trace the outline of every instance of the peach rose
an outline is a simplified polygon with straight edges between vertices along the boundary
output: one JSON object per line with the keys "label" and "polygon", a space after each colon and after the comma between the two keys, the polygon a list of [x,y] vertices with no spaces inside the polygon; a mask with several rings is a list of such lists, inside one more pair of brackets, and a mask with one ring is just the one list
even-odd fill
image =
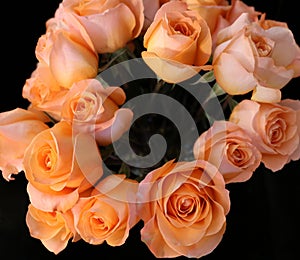
{"label": "peach rose", "polygon": [[151,69],[161,78],[167,82],[176,83],[187,79],[195,75],[201,70],[210,70],[212,66],[206,64],[210,57],[212,49],[212,40],[208,25],[205,21],[197,12],[189,10],[186,3],[179,1],[171,1],[166,3],[157,11],[153,21],[145,33],[144,38],[144,46],[147,50],[142,52],[142,58]]}
{"label": "peach rose", "polygon": [[40,210],[36,208],[30,203],[26,214],[26,223],[29,230],[31,236],[37,239],[41,240],[42,243],[47,249],[55,254],[57,254],[62,251],[67,247],[68,242],[72,239],[73,242],[75,242],[76,238],[72,228],[73,224],[72,217],[70,212],[66,213],[62,213],[57,211],[51,212],[47,212]]}
{"label": "peach rose", "polygon": [[232,122],[226,121],[215,121],[211,127],[207,131],[203,132],[195,142],[193,150],[195,158],[206,160],[215,165],[222,174],[225,180],[225,183],[240,182],[244,182],[251,178],[252,174],[260,164],[262,155],[255,145],[252,144],[252,140],[242,128]]}
{"label": "peach rose", "polygon": [[126,101],[126,95],[122,88],[118,87],[110,87],[104,88],[98,79],[87,79],[74,83],[68,94],[66,96],[62,108],[62,119],[72,123],[74,130],[90,132],[95,135],[96,142],[100,145],[107,145],[118,139],[123,133],[129,129],[133,117],[133,113],[130,109],[118,107]]}
{"label": "peach rose", "polygon": [[218,84],[230,95],[240,95],[253,91],[251,99],[264,102],[277,102],[281,100],[281,93],[280,89],[286,85],[291,79],[300,75],[300,65],[298,61],[300,56],[300,51],[299,47],[296,43],[292,33],[287,27],[279,23],[267,23],[272,26],[265,29],[264,15],[259,22],[252,22],[248,13],[243,13],[233,24],[220,31],[218,35],[217,45],[213,55],[213,64],[215,77]]}
{"label": "peach rose", "polygon": [[208,24],[212,37],[213,46],[212,49],[214,50],[216,45],[217,35],[220,30],[232,24],[241,14],[246,12],[250,14],[251,21],[256,21],[261,12],[255,11],[254,7],[246,5],[244,2],[237,0],[232,0],[229,5],[229,1],[223,0],[182,0],[187,3],[190,9],[198,12],[204,19]]}
{"label": "peach rose", "polygon": [[118,0],[114,1],[100,0],[93,0],[89,1],[81,0],[66,0],[62,1],[63,8],[67,11],[73,13],[84,27],[89,35],[98,53],[111,53],[123,47],[130,41],[137,37],[140,33],[143,27],[144,19],[144,8],[142,0]]}
{"label": "peach rose", "polygon": [[92,186],[102,175],[102,161],[95,141],[91,136],[83,134],[79,134],[74,137],[72,135],[72,129],[71,125],[64,121],[57,123],[52,127],[39,133],[35,136],[25,152],[23,160],[25,175],[29,183],[27,189],[31,203],[36,207],[45,211],[51,211],[58,210],[64,212],[69,209],[75,204],[79,197],[79,193]]}
{"label": "peach rose", "polygon": [[225,183],[221,174],[215,166],[204,160],[195,160],[197,161],[175,163],[174,161],[170,161],[149,173],[139,184],[138,196],[139,206],[139,213],[144,223],[144,226],[141,231],[141,238],[151,251],[158,258],[184,256],[192,258],[199,258],[212,252],[220,242],[225,231],[226,225],[226,216],[229,212],[230,206],[229,192],[225,187]]}
{"label": "peach rose", "polygon": [[74,220],[75,228],[81,238],[90,244],[96,245],[101,244],[106,241],[110,246],[119,246],[125,243],[130,231],[131,227],[137,223],[135,208],[134,199],[138,185],[135,181],[125,179],[125,175],[108,175],[105,179],[101,180],[90,197],[82,197],[71,210],[73,214]]}
{"label": "peach rose", "polygon": [[258,21],[259,17],[262,13],[258,11],[257,12],[253,6],[249,6],[242,1],[238,0],[232,0],[231,3],[230,7],[225,13],[223,16],[218,16],[217,22],[212,33],[213,43],[213,50],[214,50],[216,46],[217,36],[220,30],[230,25],[243,13],[248,13],[249,15],[249,19],[253,22]]}
{"label": "peach rose", "polygon": [[299,115],[300,111],[300,100],[285,100],[280,103],[262,103],[250,100],[244,100],[234,107],[229,120],[234,123],[245,129],[245,130],[251,138],[253,144],[262,152],[262,161],[266,168],[270,169],[274,172],[281,169],[292,160],[298,160],[300,157],[300,145],[299,141],[300,131],[300,119]]}
{"label": "peach rose", "polygon": [[13,110],[0,113],[0,169],[2,173],[3,178],[7,180],[7,181],[14,180],[12,174],[17,174],[23,170],[23,159],[26,148],[28,147],[34,137],[39,133],[49,128],[46,123],[47,118],[35,113],[21,108],[17,108]]}
{"label": "peach rose", "polygon": [[60,87],[70,88],[73,83],[83,79],[96,77],[98,70],[98,65],[99,57],[89,36],[82,25],[78,21],[73,14],[64,11],[64,9],[60,6],[56,11],[55,16],[47,21],[46,26],[46,33],[39,37],[35,51],[38,61],[47,64],[54,78]]}
{"label": "peach rose", "polygon": [[62,105],[64,98],[68,91],[68,89],[62,87],[58,84],[50,70],[50,68],[44,63],[38,62],[36,69],[32,73],[30,77],[26,80],[22,90],[22,97],[30,101],[30,107],[33,109],[46,112],[53,118],[58,121],[61,119],[61,113]]}

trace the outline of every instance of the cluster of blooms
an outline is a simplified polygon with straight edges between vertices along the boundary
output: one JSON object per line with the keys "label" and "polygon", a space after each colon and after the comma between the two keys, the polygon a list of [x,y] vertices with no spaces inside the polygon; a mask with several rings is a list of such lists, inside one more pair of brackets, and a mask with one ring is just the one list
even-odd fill
{"label": "cluster of blooms", "polygon": [[[4,179],[11,182],[15,175],[23,171],[28,181],[27,190],[30,201],[26,217],[26,222],[32,237],[39,239],[48,250],[56,254],[65,249],[70,241],[75,242],[81,239],[93,245],[105,243],[116,246],[124,244],[132,227],[142,220],[141,239],[156,258],[182,256],[199,258],[212,252],[219,245],[226,229],[226,216],[230,210],[230,197],[226,184],[248,181],[260,164],[274,172],[280,170],[288,163],[300,159],[300,100],[282,99],[281,89],[300,74],[300,50],[286,23],[267,19],[267,15],[238,0],[172,0],[168,1],[150,0],[63,0],[59,5],[54,16],[46,22],[46,32],[39,38],[36,48],[37,67],[23,86],[23,97],[31,103],[27,109],[20,108],[0,113],[0,167]],[[104,167],[108,154],[116,156],[111,146],[131,129],[135,113],[131,108],[123,106],[133,93],[142,93],[154,82],[149,79],[144,80],[140,88],[130,83],[121,86],[109,84],[100,74],[119,62],[141,58],[157,77],[152,91],[170,93],[183,82],[187,82],[200,74],[199,89],[204,80],[211,85],[212,94],[224,105],[229,105],[230,111],[224,119],[210,120],[210,126],[200,133],[190,148],[193,158],[189,160],[169,159],[143,174],[138,174],[125,163]],[[139,139],[137,129],[133,138]],[[120,77],[120,71],[111,76]]]}

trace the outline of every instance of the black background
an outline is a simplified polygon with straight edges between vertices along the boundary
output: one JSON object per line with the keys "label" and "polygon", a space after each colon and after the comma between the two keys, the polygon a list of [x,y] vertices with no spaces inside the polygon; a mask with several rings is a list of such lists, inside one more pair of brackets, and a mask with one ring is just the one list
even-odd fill
{"label": "black background", "polygon": [[[272,173],[261,167],[257,170],[248,182],[229,185],[231,200],[231,209],[227,219],[227,228],[223,240],[213,252],[200,259],[232,259],[255,260],[261,259],[280,260],[290,260],[299,259],[300,205],[300,161],[288,163],[280,172]],[[153,255],[141,241],[139,232],[141,224],[131,230],[130,235],[125,244],[119,247],[111,247],[104,244],[99,246],[93,246],[81,241],[74,243],[69,243],[66,249],[56,256],[45,248],[39,240],[30,237],[25,221],[28,202],[26,190],[26,181],[23,174],[19,174],[16,181],[8,182],[0,178],[0,258],[8,257],[12,259],[65,259],[73,257],[90,257],[102,259],[112,258],[117,259],[129,258],[134,259],[154,259]],[[1,17],[1,79],[0,112],[27,106],[27,102],[22,97],[22,88],[26,80],[35,68],[36,62],[34,51],[38,39],[45,31],[45,21],[53,16],[60,1],[56,0],[28,0],[26,1],[6,1],[0,4],[2,8]],[[255,6],[256,10],[266,12],[268,18],[288,23],[289,27],[293,32],[298,43],[300,43],[300,30],[299,15],[293,1],[267,0],[248,0],[244,3]],[[283,97],[290,97],[298,100],[300,83],[298,77],[283,89]],[[186,259],[184,256],[177,259]]]}

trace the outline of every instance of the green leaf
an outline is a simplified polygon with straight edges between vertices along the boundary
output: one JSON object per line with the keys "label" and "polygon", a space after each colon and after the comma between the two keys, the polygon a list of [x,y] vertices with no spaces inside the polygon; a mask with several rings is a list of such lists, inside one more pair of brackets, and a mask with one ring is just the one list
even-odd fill
{"label": "green leaf", "polygon": [[213,86],[212,88],[216,96],[220,96],[224,94],[226,94],[226,93],[220,86],[217,82],[213,85]]}
{"label": "green leaf", "polygon": [[212,70],[207,72],[200,78],[200,82],[202,83],[206,83],[211,82],[215,80],[214,71]]}

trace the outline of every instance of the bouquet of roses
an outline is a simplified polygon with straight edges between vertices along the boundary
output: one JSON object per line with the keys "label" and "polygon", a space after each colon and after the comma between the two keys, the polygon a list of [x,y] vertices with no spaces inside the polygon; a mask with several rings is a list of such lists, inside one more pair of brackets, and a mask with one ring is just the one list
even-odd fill
{"label": "bouquet of roses", "polygon": [[82,240],[93,245],[107,244],[113,246],[125,244],[131,229],[142,221],[141,238],[156,258],[184,256],[199,258],[212,252],[221,241],[226,229],[226,217],[230,210],[230,198],[227,184],[247,181],[261,164],[272,172],[280,171],[287,163],[300,159],[300,100],[282,98],[281,89],[300,74],[300,50],[287,23],[268,19],[267,15],[241,1],[172,0],[168,1],[150,0],[62,0],[53,16],[46,23],[46,32],[39,38],[36,47],[37,66],[23,86],[22,95],[30,104],[27,109],[20,108],[0,113],[0,170],[7,181],[14,181],[14,175],[23,172],[28,182],[27,191],[30,202],[26,216],[26,222],[31,236],[40,240],[49,251],[58,254],[71,242]]}

